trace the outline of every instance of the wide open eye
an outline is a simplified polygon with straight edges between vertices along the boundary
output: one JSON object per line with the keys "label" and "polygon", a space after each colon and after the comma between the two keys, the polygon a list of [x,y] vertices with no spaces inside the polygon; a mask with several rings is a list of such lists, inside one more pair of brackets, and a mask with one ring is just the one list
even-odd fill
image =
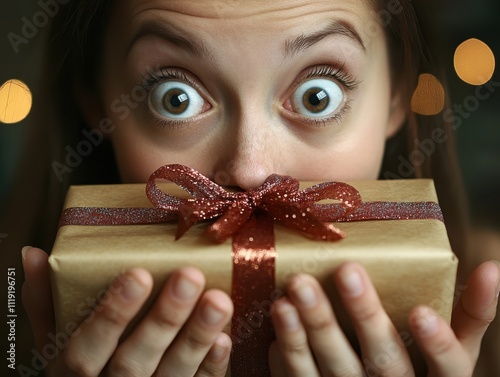
{"label": "wide open eye", "polygon": [[188,119],[200,114],[206,110],[206,101],[193,87],[185,83],[177,81],[166,81],[159,84],[151,90],[149,99],[150,105],[154,111],[158,113],[160,116],[172,119]]}
{"label": "wide open eye", "polygon": [[332,80],[317,78],[306,81],[296,89],[291,98],[293,110],[304,116],[315,118],[326,117],[334,115],[340,108],[344,101],[344,93],[339,85]]}

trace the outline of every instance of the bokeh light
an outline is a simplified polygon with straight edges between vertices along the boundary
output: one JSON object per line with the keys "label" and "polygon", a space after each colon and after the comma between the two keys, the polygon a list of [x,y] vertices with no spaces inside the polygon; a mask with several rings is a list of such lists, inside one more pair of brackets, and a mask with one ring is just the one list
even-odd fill
{"label": "bokeh light", "polygon": [[473,38],[464,42],[457,47],[454,58],[454,64],[457,75],[465,82],[472,85],[483,85],[491,79],[495,70],[495,57],[490,47],[485,43],[477,39]]}
{"label": "bokeh light", "polygon": [[0,88],[0,122],[11,124],[19,122],[27,117],[31,109],[32,103],[32,95],[28,86],[20,80],[12,79],[5,82]]}
{"label": "bokeh light", "polygon": [[418,86],[413,95],[411,105],[414,112],[421,115],[430,116],[439,114],[444,109],[445,103],[445,92],[442,84],[433,74],[425,73],[419,76]]}

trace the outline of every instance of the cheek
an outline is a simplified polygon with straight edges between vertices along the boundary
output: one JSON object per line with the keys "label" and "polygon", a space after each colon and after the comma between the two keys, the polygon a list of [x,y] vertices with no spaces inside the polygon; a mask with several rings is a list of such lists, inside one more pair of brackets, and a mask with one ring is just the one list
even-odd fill
{"label": "cheek", "polygon": [[297,177],[304,177],[311,181],[330,180],[348,181],[365,180],[374,180],[378,178],[383,156],[385,144],[383,138],[354,137],[337,144],[328,150],[318,151],[309,151],[303,154],[309,157],[296,162],[293,175]]}
{"label": "cheek", "polygon": [[350,125],[354,130],[347,143],[346,150],[350,151],[348,160],[351,167],[350,175],[355,179],[377,179],[379,175],[385,149],[388,127],[390,119],[391,97],[391,93],[389,73],[386,68],[385,60],[381,59],[379,66],[373,64],[373,71],[370,75],[370,80],[367,80],[364,90],[360,92],[358,100],[358,105],[353,113],[352,121]]}
{"label": "cheek", "polygon": [[[117,131],[112,137],[115,155],[122,181],[127,183],[138,182],[146,182],[150,174],[161,165],[158,160],[148,147],[137,138],[124,132]],[[126,126],[123,124],[119,124],[116,128]]]}
{"label": "cheek", "polygon": [[378,178],[382,162],[385,146],[385,142],[383,138],[377,137],[379,135],[374,135],[374,138],[359,138],[358,140],[352,148],[352,152],[347,159],[345,175],[346,175],[346,180],[374,180]]}
{"label": "cheek", "polygon": [[[215,157],[218,149],[209,143],[204,149],[200,147],[184,150],[178,150],[174,147],[162,145],[151,140],[151,136],[143,130],[145,124],[132,117],[123,121],[117,121],[117,126],[115,132],[111,135],[115,156],[122,181],[125,183],[146,182],[151,174],[161,166],[169,164],[182,164],[193,168],[209,176],[213,169]],[[161,139],[160,135],[155,139]]]}

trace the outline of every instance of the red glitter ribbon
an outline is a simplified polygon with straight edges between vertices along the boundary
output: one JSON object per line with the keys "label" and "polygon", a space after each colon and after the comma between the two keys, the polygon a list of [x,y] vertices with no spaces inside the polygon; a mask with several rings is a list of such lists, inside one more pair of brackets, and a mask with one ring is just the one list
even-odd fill
{"label": "red glitter ribbon", "polygon": [[[288,176],[272,175],[259,187],[245,192],[229,192],[193,169],[180,165],[167,165],[160,168],[151,175],[146,187],[146,194],[156,208],[99,208],[85,207],[69,208],[63,211],[59,225],[117,225],[158,223],[177,219],[178,225],[176,239],[180,238],[189,228],[200,221],[216,219],[207,229],[207,234],[217,242],[222,242],[232,237],[233,249],[232,253],[233,265],[232,299],[235,307],[232,322],[233,348],[231,362],[231,374],[240,377],[250,376],[256,377],[269,375],[267,352],[274,336],[270,316],[261,308],[256,311],[253,303],[268,302],[273,296],[275,284],[275,261],[276,257],[273,221],[277,221],[289,228],[315,240],[334,241],[344,237],[344,233],[328,222],[373,220],[430,219],[443,220],[439,205],[431,202],[402,203],[398,202],[378,202],[362,203],[359,192],[350,185],[339,182],[322,183],[303,190],[299,190],[299,181]],[[169,180],[181,187],[194,198],[182,199],[162,192],[155,183],[157,179]],[[333,204],[316,204],[323,199],[333,199],[341,202]]]}

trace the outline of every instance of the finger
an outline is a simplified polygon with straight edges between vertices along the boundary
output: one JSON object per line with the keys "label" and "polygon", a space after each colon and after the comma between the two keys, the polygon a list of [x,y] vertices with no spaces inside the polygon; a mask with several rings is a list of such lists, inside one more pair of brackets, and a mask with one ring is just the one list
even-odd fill
{"label": "finger", "polygon": [[319,375],[311,350],[309,346],[306,332],[301,322],[296,308],[285,298],[276,301],[273,305],[272,318],[275,330],[277,341],[284,365],[288,376],[292,377],[307,376],[313,377]]}
{"label": "finger", "polygon": [[360,343],[364,367],[382,375],[413,376],[414,372],[411,362],[405,347],[393,324],[384,309],[373,285],[365,270],[360,265],[353,263],[346,263],[339,267],[335,274],[335,281],[345,307],[350,317]]}
{"label": "finger", "polygon": [[299,313],[301,321],[305,329],[309,343],[316,358],[318,366],[322,375],[363,375],[363,367],[347,339],[338,324],[329,301],[317,280],[308,275],[299,275],[292,278],[289,283],[288,289],[288,293],[293,304],[297,309]]}
{"label": "finger", "polygon": [[231,348],[231,339],[226,333],[220,333],[216,339],[212,347],[206,356],[196,374],[195,377],[221,377],[225,376],[228,367]]}
{"label": "finger", "polygon": [[205,279],[203,275],[198,269],[187,267],[174,272],[162,289],[158,296],[154,305],[135,329],[120,346],[110,363],[109,372],[110,376],[123,375],[125,371],[130,375],[151,375],[157,368],[165,352],[190,316],[200,296],[205,284]]}
{"label": "finger", "polygon": [[218,290],[209,290],[203,294],[191,316],[180,332],[172,345],[165,354],[160,363],[157,370],[157,376],[184,375],[194,375],[212,347],[217,338],[231,318],[233,307],[231,300],[227,294]]}
{"label": "finger", "polygon": [[275,340],[271,345],[269,351],[269,364],[271,376],[276,377],[287,377],[286,371],[284,367],[284,361],[280,351],[278,343]]}
{"label": "finger", "polygon": [[25,274],[25,281],[22,288],[22,299],[28,315],[33,331],[36,347],[40,352],[47,343],[52,342],[47,335],[55,333],[55,324],[51,290],[49,273],[48,256],[43,250],[35,248],[27,247],[23,249],[23,267]]}
{"label": "finger", "polygon": [[102,301],[85,321],[79,327],[71,338],[67,347],[57,365],[57,375],[66,376],[80,375],[91,376],[97,376],[107,363],[117,346],[120,337],[127,326],[138,312],[151,292],[152,286],[152,277],[148,272],[142,269],[133,269],[114,279]]}
{"label": "finger", "polygon": [[470,358],[455,336],[452,330],[443,319],[428,307],[418,307],[411,311],[409,320],[410,328],[418,345],[427,362],[429,370],[428,377],[444,377],[471,376],[473,372],[473,364]]}
{"label": "finger", "polygon": [[461,344],[465,347],[473,360],[477,360],[483,336],[489,325],[494,319],[497,311],[498,299],[498,295],[500,288],[500,264],[497,262],[486,262],[475,269],[469,278],[465,289],[452,315],[452,327]]}

